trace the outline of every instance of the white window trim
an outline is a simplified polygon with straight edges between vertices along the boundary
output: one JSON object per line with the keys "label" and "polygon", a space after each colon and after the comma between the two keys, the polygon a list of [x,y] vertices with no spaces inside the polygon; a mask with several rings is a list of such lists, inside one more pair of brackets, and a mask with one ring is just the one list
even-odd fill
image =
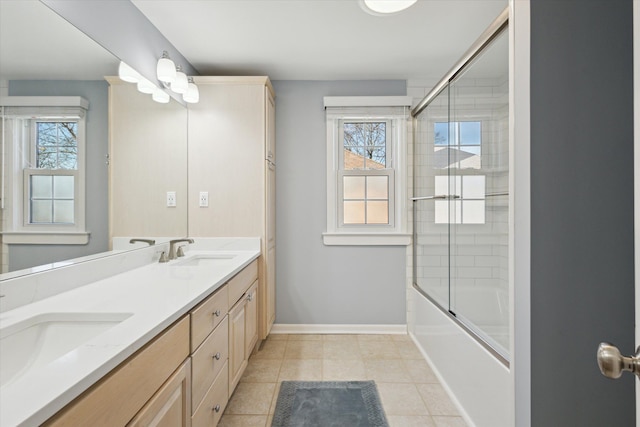
{"label": "white window trim", "polygon": [[[324,245],[364,245],[368,246],[387,245],[410,245],[412,236],[407,231],[407,149],[411,136],[411,120],[409,110],[413,98],[404,96],[378,97],[324,97],[325,108],[330,108],[326,118],[327,146],[327,227],[323,235]],[[393,186],[394,200],[389,202],[393,204],[394,225],[367,225],[354,227],[342,226],[339,220],[338,197],[341,192],[338,185],[339,167],[343,149],[340,143],[338,121],[355,119],[368,120],[375,119],[391,120],[394,124],[393,129],[392,148]]]}
{"label": "white window trim", "polygon": [[[71,119],[78,121],[78,158],[76,202],[75,211],[75,221],[74,225],[59,224],[51,225],[29,224],[25,223],[25,202],[24,198],[25,174],[25,165],[30,153],[30,146],[16,149],[12,140],[8,138],[6,130],[3,125],[2,136],[6,152],[4,160],[6,167],[1,180],[5,190],[4,198],[10,201],[10,208],[5,210],[5,229],[1,230],[3,244],[88,244],[90,234],[86,229],[86,192],[85,187],[86,171],[86,121],[85,114],[89,104],[86,99],[79,97],[0,97],[0,107],[2,107],[2,120],[5,116],[12,117],[34,118]],[[31,140],[25,141],[23,135],[19,136],[26,143],[31,144]]]}

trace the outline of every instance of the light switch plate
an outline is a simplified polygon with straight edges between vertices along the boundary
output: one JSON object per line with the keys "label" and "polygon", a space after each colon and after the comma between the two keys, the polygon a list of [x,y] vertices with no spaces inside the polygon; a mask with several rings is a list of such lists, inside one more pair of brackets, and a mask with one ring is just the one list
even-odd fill
{"label": "light switch plate", "polygon": [[204,191],[203,191],[199,193],[199,206],[202,207],[207,207],[209,206],[208,199],[208,192]]}
{"label": "light switch plate", "polygon": [[167,199],[166,203],[167,207],[176,207],[176,192],[174,191],[168,191],[167,194]]}

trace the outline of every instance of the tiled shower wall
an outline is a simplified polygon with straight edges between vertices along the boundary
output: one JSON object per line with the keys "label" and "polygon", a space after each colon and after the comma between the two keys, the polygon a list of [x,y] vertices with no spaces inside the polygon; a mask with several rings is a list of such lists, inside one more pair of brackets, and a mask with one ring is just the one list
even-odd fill
{"label": "tiled shower wall", "polygon": [[[508,196],[495,196],[485,198],[485,222],[481,224],[435,224],[435,201],[417,202],[417,257],[416,280],[419,285],[446,308],[465,318],[504,347],[508,348],[508,226]],[[446,122],[449,116],[449,98],[451,98],[451,121],[482,121],[482,149],[480,170],[463,170],[452,174],[485,175],[486,194],[508,193],[509,166],[508,137],[508,77],[494,79],[460,79],[451,88],[450,93],[443,92],[417,119],[414,147],[410,151],[410,182],[414,182],[413,197],[435,195],[435,174],[446,174],[446,169],[434,169],[434,122]],[[414,97],[415,106],[433,86],[430,81],[408,80],[407,93]],[[408,252],[409,276],[413,280],[411,247]]]}

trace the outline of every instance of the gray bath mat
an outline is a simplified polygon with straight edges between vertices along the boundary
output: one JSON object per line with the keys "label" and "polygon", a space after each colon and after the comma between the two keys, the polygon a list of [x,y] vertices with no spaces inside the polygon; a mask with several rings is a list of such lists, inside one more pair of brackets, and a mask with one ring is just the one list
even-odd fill
{"label": "gray bath mat", "polygon": [[374,381],[317,382],[283,381],[279,393],[271,427],[389,427],[386,419]]}

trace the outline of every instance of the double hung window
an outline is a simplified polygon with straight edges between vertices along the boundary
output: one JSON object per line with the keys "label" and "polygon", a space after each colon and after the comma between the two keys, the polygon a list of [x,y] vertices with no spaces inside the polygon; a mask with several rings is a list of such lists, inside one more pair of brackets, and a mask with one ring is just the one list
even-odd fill
{"label": "double hung window", "polygon": [[325,245],[353,245],[408,244],[410,239],[406,232],[406,151],[409,120],[409,99],[405,97],[325,97],[327,125],[327,231],[323,235]]}
{"label": "double hung window", "polygon": [[[88,233],[85,229],[85,114],[88,104],[84,99],[73,96],[71,100],[61,97],[62,106],[4,106],[2,113],[2,129],[6,150],[3,167],[3,180],[5,191],[5,215],[2,233],[4,243],[39,244],[83,244],[88,242]],[[28,103],[28,97],[19,97],[18,103]]]}

